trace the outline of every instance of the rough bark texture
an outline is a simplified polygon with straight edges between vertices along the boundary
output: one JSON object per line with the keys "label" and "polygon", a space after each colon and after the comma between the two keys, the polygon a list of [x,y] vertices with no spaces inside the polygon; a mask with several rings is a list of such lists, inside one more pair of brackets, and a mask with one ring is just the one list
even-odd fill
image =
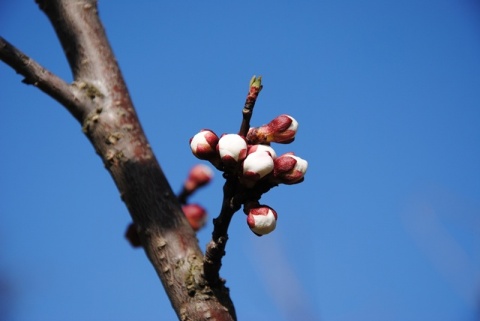
{"label": "rough bark texture", "polygon": [[24,82],[35,85],[65,106],[82,125],[84,131],[111,174],[131,215],[146,253],[161,280],[175,310],[180,320],[236,320],[234,308],[224,283],[218,280],[207,282],[203,275],[203,256],[194,232],[186,220],[177,199],[165,177],[150,147],[139,122],[126,86],[98,16],[96,0],[36,0],[51,21],[65,52],[75,80],[70,85],[50,73],[0,37],[0,58],[25,77]]}

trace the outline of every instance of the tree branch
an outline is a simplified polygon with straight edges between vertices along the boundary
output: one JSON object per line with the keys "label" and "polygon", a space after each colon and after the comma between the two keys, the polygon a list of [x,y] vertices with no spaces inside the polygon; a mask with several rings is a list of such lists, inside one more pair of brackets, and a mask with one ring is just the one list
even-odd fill
{"label": "tree branch", "polygon": [[0,59],[10,66],[18,73],[25,77],[23,82],[35,86],[67,108],[75,118],[79,120],[92,108],[88,102],[76,87],[69,85],[64,81],[27,56],[0,36]]}
{"label": "tree branch", "polygon": [[186,220],[179,203],[157,161],[152,151],[138,119],[124,81],[98,16],[96,0],[36,0],[40,7],[47,15],[55,30],[64,49],[74,77],[74,83],[70,86],[38,65],[4,41],[0,43],[0,57],[34,84],[64,105],[81,123],[84,131],[113,178],[130,213],[145,251],[157,273],[180,320],[236,320],[236,314],[227,289],[222,282],[206,283],[203,274],[203,256],[194,232]]}

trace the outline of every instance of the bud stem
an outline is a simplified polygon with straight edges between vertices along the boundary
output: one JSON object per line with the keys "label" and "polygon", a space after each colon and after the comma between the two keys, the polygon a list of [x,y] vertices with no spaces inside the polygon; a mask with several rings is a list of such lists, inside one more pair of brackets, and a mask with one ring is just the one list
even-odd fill
{"label": "bud stem", "polygon": [[239,133],[240,136],[246,137],[247,134],[250,127],[250,119],[251,119],[255,103],[258,96],[263,87],[261,81],[262,77],[260,75],[259,77],[253,76],[250,82],[250,86],[244,106],[242,112],[243,118]]}
{"label": "bud stem", "polygon": [[180,203],[180,204],[184,205],[187,204],[187,200],[188,198],[192,193],[192,191],[188,191],[184,188],[186,187],[182,187],[182,190],[178,193],[177,198]]}

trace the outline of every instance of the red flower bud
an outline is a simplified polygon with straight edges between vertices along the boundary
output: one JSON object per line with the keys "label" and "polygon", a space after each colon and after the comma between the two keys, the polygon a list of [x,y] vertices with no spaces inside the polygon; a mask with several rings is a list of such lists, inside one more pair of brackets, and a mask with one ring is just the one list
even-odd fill
{"label": "red flower bud", "polygon": [[201,228],[206,224],[207,216],[205,209],[201,206],[197,204],[188,204],[182,206],[182,209],[190,225],[194,231],[198,231]]}
{"label": "red flower bud", "polygon": [[298,127],[298,122],[292,117],[288,115],[280,115],[269,123],[273,130],[273,141],[279,143],[289,143],[293,141],[295,137]]}
{"label": "red flower bud", "polygon": [[263,144],[272,142],[288,144],[294,140],[298,127],[298,122],[292,117],[286,114],[282,114],[267,124],[257,128],[250,128],[246,138],[249,144]]}
{"label": "red flower bud", "polygon": [[274,160],[274,176],[280,183],[289,184],[295,184],[303,181],[306,171],[308,167],[308,162],[296,156],[291,152],[282,155]]}
{"label": "red flower bud", "polygon": [[202,164],[198,164],[191,169],[187,178],[184,184],[184,188],[186,192],[190,194],[197,189],[209,183],[213,177],[213,171],[207,166]]}

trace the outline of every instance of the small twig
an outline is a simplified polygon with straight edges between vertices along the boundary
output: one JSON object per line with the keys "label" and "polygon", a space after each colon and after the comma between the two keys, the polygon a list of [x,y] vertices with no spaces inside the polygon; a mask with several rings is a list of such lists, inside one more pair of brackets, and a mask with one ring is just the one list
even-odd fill
{"label": "small twig", "polygon": [[257,77],[253,76],[250,82],[250,86],[244,106],[242,112],[243,118],[239,132],[240,136],[246,137],[247,133],[250,128],[250,120],[252,116],[253,111],[258,95],[263,87],[261,83],[261,76]]}
{"label": "small twig", "polygon": [[25,77],[23,83],[34,85],[51,97],[67,108],[77,120],[81,121],[83,116],[88,113],[87,107],[88,103],[80,93],[75,91],[73,87],[68,84],[63,80],[46,69],[19,50],[0,36],[0,59],[10,66],[18,73]]}

